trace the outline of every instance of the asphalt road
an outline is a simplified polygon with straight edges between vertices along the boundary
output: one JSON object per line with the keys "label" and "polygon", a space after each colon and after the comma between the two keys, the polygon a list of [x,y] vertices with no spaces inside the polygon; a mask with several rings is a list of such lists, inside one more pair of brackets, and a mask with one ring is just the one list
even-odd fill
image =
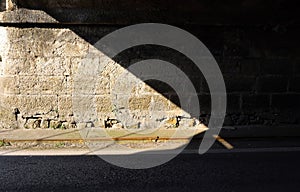
{"label": "asphalt road", "polygon": [[[190,153],[185,153],[181,154],[171,161],[158,167],[144,170],[131,170],[117,167],[109,164],[96,156],[0,156],[0,191],[106,191],[215,191],[256,191],[298,191],[300,188],[300,152],[294,151],[287,152],[241,152],[209,153],[202,155]],[[154,154],[152,158],[156,158]]]}

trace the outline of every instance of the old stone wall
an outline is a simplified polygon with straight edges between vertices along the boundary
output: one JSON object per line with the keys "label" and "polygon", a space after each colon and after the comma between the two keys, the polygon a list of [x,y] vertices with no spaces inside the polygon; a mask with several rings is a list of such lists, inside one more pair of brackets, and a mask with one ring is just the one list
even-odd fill
{"label": "old stone wall", "polygon": [[[100,53],[96,55],[107,60],[107,65],[105,71],[99,75],[99,82],[96,87],[95,94],[96,101],[99,114],[99,121],[102,122],[108,116],[113,117],[113,104],[112,106],[110,95],[114,80],[125,70],[114,61],[108,58],[69,29],[63,28],[37,28],[27,27],[23,28],[15,27],[6,27],[2,29],[2,35],[6,36],[3,41],[2,61],[1,88],[1,107],[8,110],[1,113],[5,116],[10,113],[12,118],[1,117],[3,126],[10,125],[14,126],[14,123],[25,128],[46,128],[75,127],[76,123],[73,117],[72,99],[74,75],[77,71],[78,66],[89,50],[94,49]],[[139,90],[133,90],[132,98],[128,100],[130,110],[149,109],[151,101],[156,103],[161,102],[160,107],[164,110],[171,110],[172,104],[166,99],[161,96],[148,86],[141,82]]]}
{"label": "old stone wall", "polygon": [[[223,74],[228,94],[227,115],[225,121],[225,125],[266,124],[271,125],[276,124],[299,123],[300,91],[299,86],[300,64],[298,43],[300,39],[299,20],[292,5],[279,1],[272,4],[242,0],[229,6],[221,2],[215,5],[207,1],[187,1],[183,7],[180,2],[168,1],[152,1],[140,3],[133,1],[122,1],[118,3],[111,1],[87,1],[73,0],[69,1],[12,1],[18,6],[10,11],[4,11],[0,13],[0,57],[0,128],[7,128],[69,128],[76,127],[72,100],[74,77],[81,62],[89,51],[94,51],[98,57],[107,62],[107,68],[99,76],[99,80],[95,92],[99,121],[99,125],[103,126],[103,120],[108,116],[113,118],[115,109],[111,101],[111,93],[116,79],[129,65],[141,60],[152,58],[167,60],[181,69],[189,76],[197,91],[201,109],[199,117],[202,121],[207,122],[210,115],[210,93],[205,80],[201,72],[196,73],[190,60],[174,51],[163,47],[143,46],[127,50],[116,58],[108,58],[93,46],[95,42],[105,35],[114,30],[130,24],[145,22],[159,22],[171,24],[183,28],[198,37],[208,48],[216,59]],[[133,91],[129,103],[130,110],[138,112],[142,109],[146,111],[154,105],[158,111],[165,111],[161,116],[183,115],[175,92],[168,86],[160,82],[152,81],[144,83],[140,82]]]}
{"label": "old stone wall", "polygon": [[72,71],[71,65],[76,61],[76,59],[81,57],[88,48],[88,46],[69,30],[65,29],[29,28],[5,27],[6,41],[5,49],[2,53],[3,63],[1,82],[2,93],[1,104],[12,113],[16,110],[19,125],[26,127],[30,127],[39,126],[37,121],[44,120],[48,122],[40,122],[43,127],[55,126],[61,122],[66,121],[69,115],[72,113],[70,104],[71,100],[70,96],[71,90],[70,76]]}
{"label": "old stone wall", "polygon": [[[86,56],[88,52],[95,52],[95,58],[101,58],[102,62],[106,63],[106,69],[100,74],[94,96],[99,119],[97,125],[104,126],[103,123],[106,117],[115,118],[114,112],[115,108],[111,100],[111,92],[114,82],[125,69],[116,62],[106,56],[70,29],[63,26],[56,27],[40,26],[29,26],[23,22],[50,22],[55,23],[56,21],[45,13],[41,11],[37,11],[22,9],[18,9],[14,11],[4,12],[2,15],[3,21],[15,22],[16,26],[10,25],[1,27],[1,56],[2,60],[1,67],[1,96],[1,127],[6,128],[13,128],[17,127],[24,128],[75,128],[77,123],[74,117],[73,108],[74,75],[76,74],[78,67]],[[141,81],[132,91],[132,95],[128,100],[129,109],[135,114],[141,115],[143,111],[147,111],[151,106],[153,110],[165,111],[172,116],[176,115],[180,109],[158,93],[152,88]],[[97,35],[101,37],[117,28],[106,27],[105,30],[97,30]],[[92,31],[87,26],[79,29]],[[82,86],[90,86],[88,82]],[[124,82],[125,90],[128,85]],[[159,118],[165,118],[164,115]]]}

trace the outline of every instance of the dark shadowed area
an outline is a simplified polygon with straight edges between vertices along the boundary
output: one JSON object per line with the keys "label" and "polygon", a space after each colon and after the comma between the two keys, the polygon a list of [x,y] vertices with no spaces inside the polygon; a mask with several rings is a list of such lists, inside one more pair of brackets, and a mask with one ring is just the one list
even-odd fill
{"label": "dark shadowed area", "polygon": [[[261,1],[239,0],[229,2],[219,1],[193,0],[183,1],[120,1],[116,2],[105,0],[99,1],[95,0],[89,1],[80,0],[62,1],[43,1],[19,1],[18,5],[25,8],[43,10],[60,22],[59,24],[52,24],[51,27],[69,28],[90,43],[93,44],[105,35],[114,30],[132,24],[150,22],[164,23],[177,26],[191,33],[201,40],[208,48],[216,59],[223,74],[228,94],[227,114],[224,125],[237,125],[260,124],[267,125],[290,124],[299,124],[300,95],[299,82],[300,69],[299,48],[299,15],[294,1]],[[189,76],[197,91],[201,109],[201,116],[208,119],[210,112],[210,93],[205,80],[203,76],[190,60],[176,51],[163,47],[146,45],[129,49],[114,58],[120,65],[127,67],[131,64],[144,59],[155,58],[169,61],[181,69]],[[170,89],[159,82],[148,82],[149,85],[178,105],[176,94]],[[35,25],[39,27],[48,27],[48,24],[24,24],[20,26]]]}

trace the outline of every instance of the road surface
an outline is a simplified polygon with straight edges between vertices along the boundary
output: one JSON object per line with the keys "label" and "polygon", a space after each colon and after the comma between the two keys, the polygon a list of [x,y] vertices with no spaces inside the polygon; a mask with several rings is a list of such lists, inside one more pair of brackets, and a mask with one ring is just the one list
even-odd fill
{"label": "road surface", "polygon": [[[243,152],[218,152],[218,150],[213,150],[206,154],[200,155],[194,153],[188,149],[171,161],[163,165],[154,168],[143,170],[131,170],[117,167],[110,164],[95,156],[0,156],[0,191],[73,191],[77,190],[84,191],[193,191],[239,191],[256,191],[298,191],[300,188],[300,154],[299,150],[278,150]],[[154,154],[152,158],[157,158]]]}

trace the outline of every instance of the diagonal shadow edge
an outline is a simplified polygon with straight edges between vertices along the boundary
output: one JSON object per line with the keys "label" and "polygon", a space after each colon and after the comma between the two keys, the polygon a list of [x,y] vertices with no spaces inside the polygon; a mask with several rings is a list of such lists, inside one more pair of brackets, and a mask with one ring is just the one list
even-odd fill
{"label": "diagonal shadow edge", "polygon": [[[176,49],[185,54],[194,61],[195,61],[200,70],[203,70],[205,77],[208,81],[209,87],[213,94],[212,97],[212,121],[209,122],[209,127],[214,129],[209,130],[210,133],[205,134],[204,140],[200,146],[199,151],[200,154],[205,153],[213,143],[215,139],[211,139],[211,133],[217,135],[222,127],[223,122],[226,110],[226,90],[222,74],[216,62],[211,54],[204,44],[195,37],[181,29],[167,25],[161,24],[138,24],[140,25],[135,25],[115,31],[106,36],[98,41],[95,45],[100,50],[109,57],[112,58],[120,52],[126,49],[138,45],[151,44],[167,46]],[[214,74],[214,77],[211,77],[207,74]],[[181,45],[185,45],[188,44],[185,48]],[[217,92],[219,95],[215,95]]]}

